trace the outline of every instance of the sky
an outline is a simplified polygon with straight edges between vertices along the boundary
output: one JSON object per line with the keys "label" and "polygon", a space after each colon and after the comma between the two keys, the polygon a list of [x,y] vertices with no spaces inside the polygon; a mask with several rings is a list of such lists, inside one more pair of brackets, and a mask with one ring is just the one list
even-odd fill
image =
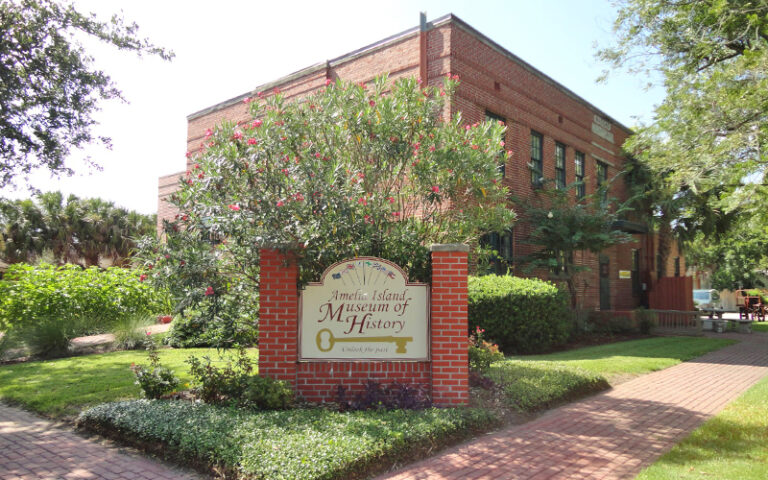
{"label": "sky", "polygon": [[[315,64],[339,56],[418,25],[420,12],[426,12],[428,21],[452,13],[628,127],[651,120],[653,107],[663,99],[662,89],[644,90],[644,80],[615,73],[603,85],[595,82],[605,66],[594,58],[595,45],[608,45],[612,38],[611,26],[616,12],[609,0],[505,0],[496,1],[424,0],[374,2],[285,0],[281,2],[219,0],[215,2],[164,0],[75,0],[74,4],[81,12],[92,12],[105,19],[118,12],[139,25],[139,35],[176,53],[171,63],[145,56],[140,58],[93,42],[84,44],[98,67],[109,74],[128,102],[102,102],[95,133],[113,138],[111,151],[99,145],[74,152],[69,163],[78,172],[72,177],[53,178],[45,171],[29,178],[32,186],[44,191],[57,190],[82,197],[99,197],[145,214],[156,213],[158,177],[185,169],[187,115],[252,90],[260,85]],[[18,189],[3,191],[0,196],[23,199],[31,194],[21,181]],[[81,160],[88,156],[104,167],[100,172],[89,169]]]}

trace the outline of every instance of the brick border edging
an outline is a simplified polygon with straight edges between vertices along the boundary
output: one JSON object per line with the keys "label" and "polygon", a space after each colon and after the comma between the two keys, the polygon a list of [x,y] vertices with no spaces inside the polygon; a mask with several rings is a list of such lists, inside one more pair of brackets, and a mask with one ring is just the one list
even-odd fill
{"label": "brick border edging", "polygon": [[298,362],[298,317],[299,313],[298,268],[286,255],[275,249],[261,249],[260,309],[259,330],[259,373],[265,376],[290,382],[298,395],[311,402],[325,402],[334,400],[338,384],[352,391],[361,389],[366,379],[384,383],[398,382],[423,386],[430,390],[433,404],[437,406],[452,406],[467,405],[469,398],[468,383],[467,260],[468,246],[460,244],[432,245],[432,283],[430,287],[430,340],[431,360],[426,362],[386,361]]}

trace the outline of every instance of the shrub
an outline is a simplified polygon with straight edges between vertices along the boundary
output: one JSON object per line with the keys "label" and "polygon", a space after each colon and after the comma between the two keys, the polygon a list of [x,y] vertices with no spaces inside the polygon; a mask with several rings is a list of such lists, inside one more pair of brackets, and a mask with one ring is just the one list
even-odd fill
{"label": "shrub", "polygon": [[139,271],[113,267],[104,270],[94,267],[86,269],[73,265],[55,266],[48,264],[33,266],[22,264],[12,264],[0,282],[0,330],[5,328],[10,330],[46,319],[56,318],[71,322],[84,330],[76,334],[99,333],[108,331],[114,319],[139,314],[148,314],[160,310],[164,302],[164,295],[143,282]]}
{"label": "shrub", "polygon": [[504,356],[499,350],[498,345],[488,341],[483,338],[485,331],[477,326],[476,329],[469,337],[469,346],[468,353],[470,370],[481,373],[486,372],[492,363],[503,360]]}
{"label": "shrub", "polygon": [[130,367],[136,377],[136,384],[140,386],[146,398],[153,399],[157,399],[176,390],[180,384],[180,380],[175,375],[172,369],[161,366],[154,342],[147,337],[146,342],[150,365],[148,368],[141,365],[132,364]]}
{"label": "shrub", "polygon": [[18,347],[23,346],[27,348],[32,356],[43,358],[53,358],[65,356],[69,353],[70,339],[77,337],[78,333],[88,328],[80,317],[60,316],[48,314],[42,314],[33,321],[22,323],[8,333],[8,345]]}
{"label": "shrub", "polygon": [[486,331],[488,336],[498,342],[500,348],[507,353],[535,353],[545,351],[566,341],[571,330],[567,293],[548,282],[536,279],[529,279],[507,276],[488,275],[480,277],[470,276],[468,283],[468,315],[469,323],[473,328],[480,327]]}
{"label": "shrub", "polygon": [[422,386],[415,386],[394,382],[389,387],[372,380],[368,380],[363,387],[352,399],[348,398],[347,389],[341,384],[337,385],[336,402],[341,411],[372,410],[385,409],[383,410],[402,409],[410,410],[427,408],[432,405],[430,397]]}
{"label": "shrub", "polygon": [[115,320],[111,332],[115,337],[115,347],[119,349],[130,350],[142,348],[146,347],[147,336],[144,329],[148,326],[154,323],[153,319],[143,314],[130,315],[122,316]]}
{"label": "shrub", "polygon": [[221,310],[217,310],[207,309],[188,309],[175,317],[165,341],[169,345],[176,348],[211,347],[222,348],[228,348],[234,345],[254,345],[258,337],[257,316],[255,312],[248,308]]}
{"label": "shrub", "polygon": [[253,374],[254,368],[251,359],[244,348],[239,348],[234,363],[231,359],[222,367],[216,367],[208,356],[201,360],[193,356],[186,361],[190,364],[190,373],[194,380],[196,394],[206,403],[215,404],[231,404],[239,406],[263,409],[284,409],[291,405],[293,393],[288,383],[268,378],[263,378]]}

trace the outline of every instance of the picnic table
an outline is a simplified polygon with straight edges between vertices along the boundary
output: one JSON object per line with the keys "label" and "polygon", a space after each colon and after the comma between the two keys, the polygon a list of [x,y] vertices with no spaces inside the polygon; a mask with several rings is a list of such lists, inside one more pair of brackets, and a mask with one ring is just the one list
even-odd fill
{"label": "picnic table", "polygon": [[[722,333],[727,330],[727,325],[729,322],[733,324],[739,333],[751,333],[753,320],[748,317],[750,316],[742,316],[741,309],[739,311],[716,308],[702,308],[699,310],[708,315],[708,319],[711,323],[713,332]],[[739,313],[739,319],[727,319],[723,318],[725,313]]]}

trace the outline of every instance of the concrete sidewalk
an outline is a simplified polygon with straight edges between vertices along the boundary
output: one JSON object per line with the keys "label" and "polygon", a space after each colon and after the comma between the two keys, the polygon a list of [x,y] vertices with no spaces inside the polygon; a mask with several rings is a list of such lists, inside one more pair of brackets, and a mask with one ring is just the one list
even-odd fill
{"label": "concrete sidewalk", "polygon": [[630,479],[685,437],[693,430],[758,381],[768,373],[768,334],[754,333],[750,335],[734,334],[713,334],[713,338],[738,338],[739,343],[685,363],[626,382],[607,392],[551,411],[531,422],[506,429],[448,450],[431,458],[411,465],[397,472],[377,477],[381,480],[430,479],[522,479],[533,480],[556,479]]}

